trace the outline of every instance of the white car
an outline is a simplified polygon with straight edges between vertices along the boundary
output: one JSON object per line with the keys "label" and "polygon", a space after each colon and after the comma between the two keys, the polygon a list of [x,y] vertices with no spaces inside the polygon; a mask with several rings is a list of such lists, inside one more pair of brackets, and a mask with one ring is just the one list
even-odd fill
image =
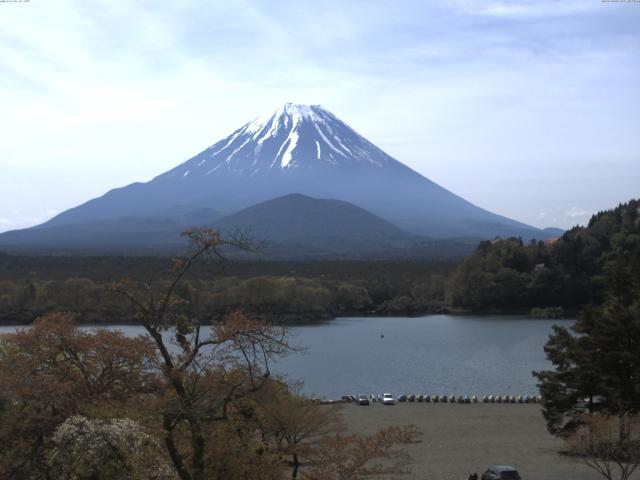
{"label": "white car", "polygon": [[384,392],[382,401],[384,405],[391,405],[395,404],[395,401],[391,393],[385,393]]}

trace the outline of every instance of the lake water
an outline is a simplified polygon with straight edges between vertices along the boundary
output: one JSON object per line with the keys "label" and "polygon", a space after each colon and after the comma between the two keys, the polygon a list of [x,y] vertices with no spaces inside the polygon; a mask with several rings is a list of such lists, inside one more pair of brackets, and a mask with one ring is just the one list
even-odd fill
{"label": "lake water", "polygon": [[[531,394],[537,392],[531,372],[551,367],[544,355],[543,347],[554,324],[569,326],[574,322],[567,320],[536,320],[513,316],[467,316],[432,315],[414,318],[371,317],[365,318],[340,318],[320,325],[291,327],[292,342],[307,349],[306,353],[292,355],[280,361],[273,370],[291,380],[303,380],[303,392],[336,399],[346,393],[416,393],[468,395],[497,394]],[[142,326],[119,326],[128,336],[143,333]],[[16,327],[0,327],[0,333],[13,331]]]}

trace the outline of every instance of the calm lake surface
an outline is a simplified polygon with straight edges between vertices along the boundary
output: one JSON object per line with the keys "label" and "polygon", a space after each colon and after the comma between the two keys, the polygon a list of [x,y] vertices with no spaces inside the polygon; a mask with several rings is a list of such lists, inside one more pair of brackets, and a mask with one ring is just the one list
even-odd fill
{"label": "calm lake surface", "polygon": [[[514,316],[467,316],[431,315],[416,318],[371,317],[365,318],[340,318],[320,325],[291,327],[292,343],[307,348],[306,353],[292,355],[280,361],[272,370],[292,381],[299,380],[304,381],[303,392],[335,399],[346,393],[376,393],[390,392],[396,395],[407,393],[451,394],[526,394],[537,393],[532,371],[551,367],[544,357],[543,347],[554,324],[568,326],[572,324],[572,320],[535,320]],[[132,336],[144,333],[141,326],[114,326]],[[0,333],[15,331],[15,327],[0,327]]]}

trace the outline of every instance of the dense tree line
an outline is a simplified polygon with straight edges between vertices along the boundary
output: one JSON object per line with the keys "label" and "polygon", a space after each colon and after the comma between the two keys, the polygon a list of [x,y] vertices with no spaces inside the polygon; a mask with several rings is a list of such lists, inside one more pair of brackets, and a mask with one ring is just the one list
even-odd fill
{"label": "dense tree line", "polygon": [[526,244],[515,238],[482,242],[474,253],[467,258],[452,277],[449,292],[449,299],[452,305],[472,310],[494,310],[543,308],[556,306],[575,311],[589,304],[599,305],[606,299],[608,284],[637,284],[637,274],[640,270],[640,201],[633,200],[612,210],[601,212],[593,216],[586,227],[575,227],[553,242],[533,242]]}
{"label": "dense tree line", "polygon": [[[299,321],[321,319],[343,314],[371,312],[375,307],[366,288],[352,283],[286,276],[280,277],[266,276],[243,279],[235,277],[225,277],[210,282],[192,281],[182,284],[177,293],[185,302],[184,309],[210,319],[217,318],[239,308],[274,321]],[[60,281],[51,280],[33,283],[24,281],[18,282],[6,281],[0,282],[0,319],[7,323],[28,323],[38,316],[55,311],[68,311],[76,313],[80,321],[90,323],[125,323],[134,321],[133,311],[130,305],[114,293],[114,283],[100,284],[85,278],[73,278]],[[156,281],[151,288],[159,291],[167,285]]]}
{"label": "dense tree line", "polygon": [[[462,258],[437,260],[409,257],[405,259],[387,260],[358,260],[342,259],[338,260],[286,261],[265,259],[258,253],[241,259],[227,259],[222,263],[206,260],[194,265],[187,278],[196,278],[207,281],[217,279],[222,275],[245,279],[258,276],[296,276],[309,278],[328,277],[347,281],[361,279],[384,277],[402,282],[406,279],[413,279],[432,273],[446,274],[458,265]],[[124,278],[146,281],[166,276],[168,269],[167,257],[106,256],[69,256],[37,255],[25,256],[4,254],[0,251],[0,280],[22,280],[36,282],[47,280],[64,280],[68,278],[87,278],[99,283],[105,283]]]}
{"label": "dense tree line", "polygon": [[[183,281],[177,293],[185,302],[184,309],[209,320],[221,317],[239,308],[247,312],[275,322],[300,322],[332,318],[339,315],[394,314],[419,314],[443,309],[446,278],[444,274],[420,271],[402,274],[393,272],[362,276],[356,272],[348,275],[320,275],[313,277],[294,275],[266,275],[241,277],[220,274],[216,278],[201,280],[192,277]],[[39,316],[50,312],[61,311],[73,312],[79,321],[86,323],[127,323],[135,321],[133,309],[122,298],[114,294],[114,282],[98,282],[88,278],[68,278],[51,280],[0,280],[0,323],[29,323]],[[129,284],[149,285],[151,289],[162,291],[167,285],[161,281],[146,282],[130,279]]]}

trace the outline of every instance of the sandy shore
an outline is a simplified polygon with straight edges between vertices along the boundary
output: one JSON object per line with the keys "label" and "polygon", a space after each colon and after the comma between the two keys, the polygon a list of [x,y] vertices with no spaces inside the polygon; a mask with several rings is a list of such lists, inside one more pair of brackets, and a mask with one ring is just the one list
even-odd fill
{"label": "sandy shore", "polygon": [[[418,444],[408,445],[407,449],[414,460],[412,474],[404,478],[431,480],[467,480],[470,474],[476,472],[480,475],[491,465],[507,464],[516,467],[524,480],[597,480],[603,477],[577,461],[562,456],[557,453],[563,449],[563,442],[547,433],[539,405],[527,404],[467,404],[398,403],[392,407],[375,403],[369,406],[346,405],[343,410],[348,430],[360,433],[371,433],[380,428],[391,425],[415,424],[421,433]],[[632,479],[640,479],[638,472]]]}

